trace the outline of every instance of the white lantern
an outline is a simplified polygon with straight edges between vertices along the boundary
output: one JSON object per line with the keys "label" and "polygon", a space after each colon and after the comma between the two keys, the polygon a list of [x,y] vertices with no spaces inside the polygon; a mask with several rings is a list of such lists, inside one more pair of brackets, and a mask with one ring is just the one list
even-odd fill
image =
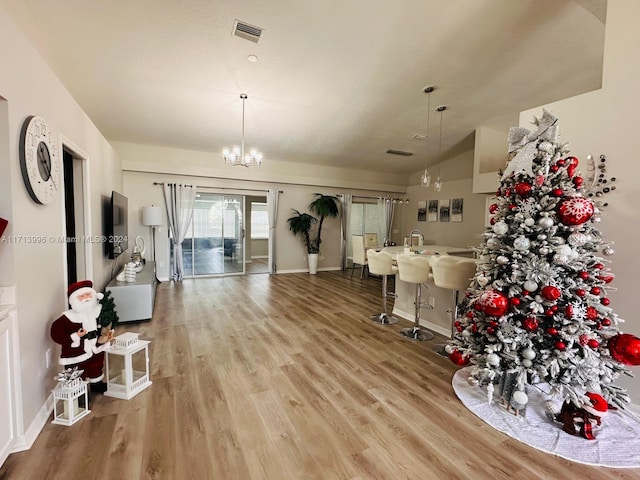
{"label": "white lantern", "polygon": [[107,378],[107,389],[104,395],[127,400],[133,397],[152,384],[149,374],[149,359],[148,348],[150,341],[138,340],[138,334],[127,332],[115,338],[112,348],[106,351],[105,361],[105,367]]}
{"label": "white lantern", "polygon": [[54,418],[51,423],[68,426],[72,425],[90,413],[88,406],[88,394],[86,384],[82,379],[78,378],[71,382],[60,382],[52,392],[54,401]]}

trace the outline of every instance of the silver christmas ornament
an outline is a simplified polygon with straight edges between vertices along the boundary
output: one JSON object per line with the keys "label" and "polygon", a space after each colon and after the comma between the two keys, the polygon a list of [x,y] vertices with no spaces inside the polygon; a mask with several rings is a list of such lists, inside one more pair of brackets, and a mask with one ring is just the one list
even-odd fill
{"label": "silver christmas ornament", "polygon": [[568,236],[568,243],[573,246],[582,246],[586,244],[588,240],[586,234],[578,232],[575,232]]}
{"label": "silver christmas ornament", "polygon": [[497,222],[493,227],[493,231],[498,235],[503,235],[508,232],[508,225],[504,222]]}
{"label": "silver christmas ornament", "polygon": [[523,236],[520,236],[514,240],[514,244],[513,244],[515,248],[521,251],[527,251],[530,247],[530,243],[529,239]]}
{"label": "silver christmas ornament", "polygon": [[483,275],[477,277],[476,282],[482,287],[486,286],[489,282],[489,278]]}
{"label": "silver christmas ornament", "polygon": [[528,368],[532,367],[533,363],[531,360],[527,359],[523,359],[521,362],[524,367]]}
{"label": "silver christmas ornament", "polygon": [[528,291],[529,292],[533,292],[537,290],[538,288],[538,284],[534,281],[530,280],[526,280],[523,285],[524,289]]}
{"label": "silver christmas ornament", "polygon": [[566,255],[560,254],[556,254],[553,258],[553,262],[558,265],[564,265],[568,262],[568,258]]}
{"label": "silver christmas ornament", "polygon": [[501,265],[505,265],[509,263],[509,258],[505,256],[499,256],[496,258],[496,262]]}
{"label": "silver christmas ornament", "polygon": [[533,218],[529,217],[524,220],[524,224],[529,227],[533,226],[535,224],[535,220]]}
{"label": "silver christmas ornament", "polygon": [[614,255],[615,252],[614,251],[611,247],[607,246],[602,250],[602,254],[605,256],[610,256]]}
{"label": "silver christmas ornament", "polygon": [[493,249],[497,248],[499,244],[499,243],[494,237],[487,239],[487,240],[486,244],[488,248]]}
{"label": "silver christmas ornament", "polygon": [[551,251],[551,249],[549,247],[545,246],[541,247],[540,246],[539,253],[542,255],[546,255],[550,253]]}
{"label": "silver christmas ornament", "polygon": [[540,226],[544,228],[548,228],[552,227],[554,223],[552,218],[547,217],[542,217],[538,222]]}
{"label": "silver christmas ornament", "polygon": [[467,381],[470,386],[478,386],[479,384],[479,383],[478,379],[475,378],[470,376],[470,377],[467,378]]}
{"label": "silver christmas ornament", "polygon": [[523,358],[530,360],[532,360],[536,357],[536,353],[533,349],[529,348],[525,348],[521,353]]}
{"label": "silver christmas ornament", "polygon": [[539,234],[537,237],[538,240],[543,241],[547,239],[547,235],[545,234]]}

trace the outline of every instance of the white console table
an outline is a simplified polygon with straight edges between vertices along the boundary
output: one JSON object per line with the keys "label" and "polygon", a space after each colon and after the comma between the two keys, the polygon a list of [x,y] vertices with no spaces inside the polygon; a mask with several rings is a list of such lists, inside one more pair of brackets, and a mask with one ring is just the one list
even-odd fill
{"label": "white console table", "polygon": [[107,285],[106,290],[110,291],[115,303],[115,308],[119,318],[119,323],[140,320],[150,319],[153,314],[156,284],[155,265],[153,261],[147,261],[142,271],[138,272],[134,282],[117,281],[115,279]]}

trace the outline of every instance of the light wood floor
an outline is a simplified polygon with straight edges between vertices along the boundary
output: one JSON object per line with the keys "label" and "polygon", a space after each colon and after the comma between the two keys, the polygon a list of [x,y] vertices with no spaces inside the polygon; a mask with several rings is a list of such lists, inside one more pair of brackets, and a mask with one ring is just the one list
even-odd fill
{"label": "light wood floor", "polygon": [[89,416],[70,428],[47,423],[31,450],[11,455],[0,470],[0,480],[83,479],[124,480],[141,479],[273,480],[340,479],[640,479],[640,469],[622,470],[588,467],[545,454],[499,433],[469,412],[457,399],[450,385],[455,366],[431,351],[434,341],[419,344],[401,337],[397,331],[408,323],[383,328],[368,319],[379,307],[380,281],[373,278],[363,281],[338,272],[322,272],[318,275],[296,274],[272,276],[265,275],[187,280],[180,284],[165,282],[159,285],[153,321],[119,326],[117,332],[136,331],[151,342],[151,387],[129,401],[94,395]]}

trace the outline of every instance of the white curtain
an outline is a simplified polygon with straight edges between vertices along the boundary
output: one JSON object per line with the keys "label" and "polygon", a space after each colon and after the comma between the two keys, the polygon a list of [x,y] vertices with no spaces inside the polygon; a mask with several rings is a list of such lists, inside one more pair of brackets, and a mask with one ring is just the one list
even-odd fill
{"label": "white curtain", "polygon": [[193,218],[194,205],[196,197],[196,187],[192,185],[164,184],[164,197],[168,220],[172,236],[173,248],[173,255],[170,273],[172,279],[176,281],[182,281],[183,275],[183,259],[182,244],[190,226]]}
{"label": "white curtain", "polygon": [[275,253],[276,237],[276,227],[279,196],[279,191],[276,189],[267,189],[267,207],[269,227],[268,252],[269,260],[269,274],[276,274],[276,257]]}
{"label": "white curtain", "polygon": [[381,230],[385,238],[384,239],[385,242],[391,241],[391,234],[396,202],[388,198],[378,198],[377,201],[378,209],[378,213],[380,224]]}
{"label": "white curtain", "polygon": [[348,239],[350,228],[350,222],[352,202],[352,194],[342,194],[340,201],[341,207],[341,234],[342,238],[341,253],[341,267],[344,271],[347,267],[347,253]]}

